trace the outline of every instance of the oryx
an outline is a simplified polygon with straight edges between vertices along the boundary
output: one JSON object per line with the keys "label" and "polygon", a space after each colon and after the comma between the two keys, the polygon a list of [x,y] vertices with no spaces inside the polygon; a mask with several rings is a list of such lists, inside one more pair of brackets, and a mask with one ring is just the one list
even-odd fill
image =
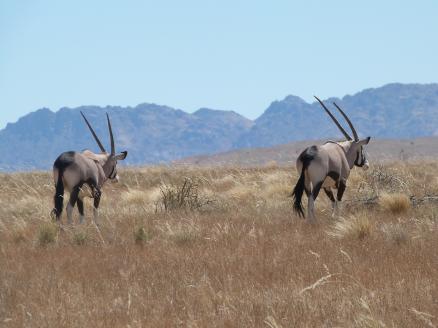
{"label": "oryx", "polygon": [[83,222],[84,214],[84,210],[83,197],[89,197],[94,198],[94,222],[97,224],[98,210],[103,184],[109,179],[114,182],[118,182],[117,165],[117,161],[126,159],[127,151],[116,154],[111,124],[108,114],[106,114],[111,146],[111,152],[107,153],[105,149],[91,126],[84,114],[80,112],[85,121],[100,149],[101,153],[96,154],[88,150],[81,152],[70,151],[62,153],[55,161],[53,167],[53,175],[56,188],[54,199],[54,208],[52,212],[56,217],[57,220],[60,220],[63,208],[63,204],[64,188],[70,192],[70,198],[67,207],[67,213],[68,223],[72,223],[72,212],[75,205],[77,203],[81,223]]}
{"label": "oryx", "polygon": [[[315,221],[314,207],[314,203],[319,193],[322,187],[332,203],[334,216],[336,212],[338,204],[336,203],[341,201],[351,169],[355,166],[361,167],[365,170],[369,168],[369,163],[366,157],[363,147],[370,142],[370,137],[360,140],[356,131],[349,118],[337,104],[333,103],[338,110],[347,122],[353,134],[354,139],[348,134],[320,99],[315,97],[345,137],[348,140],[339,142],[329,141],[322,145],[308,147],[299,155],[296,164],[300,176],[292,194],[294,198],[294,210],[300,216],[304,217],[304,213],[301,200],[304,190],[308,198],[308,208],[307,217],[310,222]],[[332,188],[337,189],[337,198],[333,196]]]}

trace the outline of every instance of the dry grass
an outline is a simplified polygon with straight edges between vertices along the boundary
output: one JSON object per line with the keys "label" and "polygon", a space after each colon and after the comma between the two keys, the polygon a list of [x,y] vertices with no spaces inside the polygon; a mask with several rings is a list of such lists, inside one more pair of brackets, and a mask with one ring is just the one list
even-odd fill
{"label": "dry grass", "polygon": [[336,221],[330,230],[327,235],[342,239],[343,238],[352,238],[361,240],[371,235],[372,229],[372,225],[370,220],[367,215],[363,214],[359,216],[351,216],[347,218],[341,218]]}
{"label": "dry grass", "polygon": [[410,208],[411,206],[411,202],[409,198],[406,194],[402,194],[398,193],[394,194],[389,194],[385,193],[381,195],[380,194],[379,203],[380,205],[384,211],[389,212],[393,214],[399,214],[407,212]]}
{"label": "dry grass", "polygon": [[[155,167],[121,171],[121,184],[105,186],[101,206],[100,230],[90,223],[92,201],[86,201],[86,224],[58,227],[50,223],[53,189],[50,173],[1,175],[0,238],[0,327],[9,327],[323,327],[401,327],[438,326],[438,257],[438,211],[434,195],[438,195],[438,166],[432,162],[408,165],[384,165],[367,171],[353,170],[340,219],[332,220],[330,205],[323,192],[317,202],[318,225],[310,225],[294,216],[288,195],[297,178],[295,169],[268,165],[262,168],[177,168]],[[155,204],[161,199],[161,186],[180,186],[185,177],[198,181],[197,194],[214,199],[214,205],[207,211],[180,209],[154,212]],[[412,197],[419,201],[413,206],[405,204]],[[376,202],[363,201],[378,197]]]}
{"label": "dry grass", "polygon": [[39,245],[44,246],[46,246],[55,242],[57,237],[58,231],[58,226],[53,223],[46,223],[42,225],[41,226],[38,232],[38,239]]}
{"label": "dry grass", "polygon": [[386,235],[387,240],[396,244],[397,245],[402,245],[408,243],[410,239],[410,236],[408,231],[406,227],[401,223],[390,223],[386,224],[382,224],[382,229],[383,233]]}

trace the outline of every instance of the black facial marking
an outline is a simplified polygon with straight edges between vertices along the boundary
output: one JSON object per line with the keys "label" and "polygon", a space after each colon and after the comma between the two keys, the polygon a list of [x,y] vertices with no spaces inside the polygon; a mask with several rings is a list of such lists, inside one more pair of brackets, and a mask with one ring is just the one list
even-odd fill
{"label": "black facial marking", "polygon": [[114,165],[111,172],[108,177],[110,179],[114,179],[116,175],[116,165]]}
{"label": "black facial marking", "polygon": [[359,167],[363,167],[365,163],[365,159],[363,154],[363,150],[362,146],[361,146],[357,154],[356,159],[354,163],[355,165]]}

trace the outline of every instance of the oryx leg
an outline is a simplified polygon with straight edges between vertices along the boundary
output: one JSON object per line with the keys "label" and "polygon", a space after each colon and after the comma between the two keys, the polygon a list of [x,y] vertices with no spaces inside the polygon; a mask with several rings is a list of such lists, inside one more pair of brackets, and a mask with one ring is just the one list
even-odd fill
{"label": "oryx leg", "polygon": [[77,205],[80,216],[79,221],[81,225],[84,221],[84,204],[83,199],[79,197],[77,200]]}
{"label": "oryx leg", "polygon": [[98,223],[98,210],[101,197],[101,193],[100,189],[96,188],[94,190],[94,196],[93,194],[94,200],[94,207],[93,209],[94,221],[96,225],[100,225]]}
{"label": "oryx leg", "polygon": [[315,183],[312,189],[311,193],[308,198],[308,218],[309,222],[313,223],[315,221],[314,204],[317,198],[323,183],[322,181]]}
{"label": "oryx leg", "polygon": [[339,183],[337,194],[337,204],[339,204],[338,206],[340,205],[344,193],[346,188],[346,182],[342,180]]}
{"label": "oryx leg", "polygon": [[78,199],[78,197],[80,190],[80,186],[78,185],[73,188],[71,193],[70,195],[69,202],[67,206],[67,220],[68,224],[72,224],[72,215],[73,209]]}
{"label": "oryx leg", "polygon": [[331,188],[327,187],[328,188],[324,188],[324,190],[326,194],[330,200],[332,204],[332,216],[333,218],[336,214],[337,210],[337,202],[334,196],[333,192]]}

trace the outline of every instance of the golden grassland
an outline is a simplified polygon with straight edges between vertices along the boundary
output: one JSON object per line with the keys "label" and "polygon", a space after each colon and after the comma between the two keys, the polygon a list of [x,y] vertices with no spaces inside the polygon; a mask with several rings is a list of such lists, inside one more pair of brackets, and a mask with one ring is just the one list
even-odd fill
{"label": "golden grassland", "polygon": [[50,217],[54,188],[50,173],[6,174],[0,176],[0,327],[11,327],[311,327],[438,327],[438,165],[431,163],[376,166],[365,172],[355,169],[350,178],[340,217],[332,218],[330,205],[323,192],[317,202],[318,224],[311,225],[293,215],[290,193],[298,175],[293,167],[239,168],[179,168],[157,167],[121,170],[121,183],[105,185],[101,204],[100,229],[91,223],[91,200],[86,203],[86,224],[79,225],[76,216],[73,226],[52,224]]}

